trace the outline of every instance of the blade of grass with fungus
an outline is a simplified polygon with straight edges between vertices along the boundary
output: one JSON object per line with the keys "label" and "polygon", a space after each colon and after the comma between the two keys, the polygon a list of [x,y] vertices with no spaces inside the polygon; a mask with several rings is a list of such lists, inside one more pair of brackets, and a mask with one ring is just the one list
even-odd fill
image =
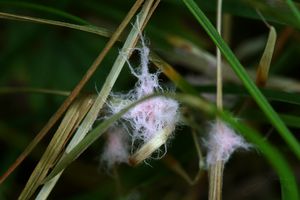
{"label": "blade of grass with fungus", "polygon": [[123,109],[118,113],[105,120],[90,131],[88,135],[87,135],[81,140],[79,142],[70,152],[65,154],[63,157],[56,165],[49,175],[44,179],[44,183],[51,180],[53,178],[63,170],[72,162],[76,159],[92,144],[101,136],[102,136],[105,131],[114,123],[118,120],[127,112],[132,108],[142,101],[147,99],[148,98],[144,98],[141,100],[133,103]]}
{"label": "blade of grass with fungus", "polygon": [[203,100],[196,96],[188,95],[177,95],[177,99],[181,102],[196,108],[202,111],[217,115],[226,122],[233,128],[241,134],[257,148],[266,158],[278,174],[281,186],[281,190],[282,194],[281,195],[283,200],[297,200],[299,197],[299,193],[297,183],[294,175],[291,168],[289,167],[288,163],[284,157],[277,149],[277,148],[272,145],[268,142],[256,131],[250,128],[234,118],[231,114],[226,111],[222,112],[218,111],[213,105],[204,102]]}
{"label": "blade of grass with fungus", "polygon": [[[205,101],[197,96],[193,95],[181,94],[164,94],[163,96],[174,98],[179,101],[194,108],[207,114],[213,115],[217,115],[226,122],[239,132],[248,140],[252,143],[256,145],[256,147],[266,158],[278,174],[281,185],[282,190],[282,194],[283,200],[298,200],[298,191],[296,182],[295,177],[287,162],[281,153],[272,145],[268,142],[258,133],[235,119],[232,115],[225,111],[223,112],[218,112],[214,105]],[[118,113],[112,116],[95,127],[78,145],[67,154],[64,157],[55,167],[48,177],[46,177],[45,182],[51,179],[78,157],[94,142],[114,123],[124,115],[127,111],[135,106],[140,103],[150,98],[161,96],[161,94],[151,95],[131,104]]]}
{"label": "blade of grass with fungus", "polygon": [[122,53],[118,55],[108,76],[90,111],[89,112],[78,129],[68,147],[67,153],[77,145],[86,135],[90,130],[96,119],[100,110],[103,106],[108,96],[124,65],[136,43],[142,29],[145,24],[154,1],[152,0],[148,0],[144,5],[139,15],[137,20],[127,38],[121,51]]}
{"label": "blade of grass with fungus", "polygon": [[9,168],[4,175],[0,177],[0,184],[14,171],[16,167],[18,167],[29,154],[54,125],[68,108],[78,95],[84,86],[89,80],[103,60],[104,58],[123,32],[127,25],[140,7],[144,0],[137,0],[128,13],[111,37],[103,49],[98,56],[72,91],[71,93],[58,109],[52,116],[44,127],[40,131],[26,148],[16,160]]}
{"label": "blade of grass with fungus", "polygon": [[[104,104],[118,76],[130,54],[131,49],[133,49],[142,28],[148,20],[151,14],[152,1],[148,1],[143,7],[143,8],[139,14],[138,19],[132,28],[131,32],[129,34],[121,51],[122,53],[117,57],[109,75],[108,76],[99,94],[98,95],[92,108],[84,120],[75,134],[67,148],[65,153],[69,153],[86,135],[89,132],[97,117],[99,112]],[[48,196],[54,185],[60,177],[61,173],[56,175],[53,179],[45,182],[45,185],[40,192],[38,196],[40,199],[44,199]]]}
{"label": "blade of grass with fungus", "polygon": [[279,151],[278,149],[265,140],[265,138],[255,131],[244,125],[235,119],[229,114],[225,112],[221,114],[223,119],[246,138],[246,139],[255,144],[255,147],[261,151],[274,169],[279,177],[281,188],[281,194],[282,200],[297,200],[299,197],[298,185],[296,181],[295,176],[292,171],[290,167],[284,157]]}
{"label": "blade of grass with fungus", "polygon": [[250,78],[245,70],[226,43],[224,41],[217,32],[216,30],[208,19],[198,6],[193,0],[183,0],[183,1],[187,7],[197,20],[202,26],[214,42],[219,48],[226,59],[236,74],[240,79],[251,95],[255,101],[263,111],[273,125],[278,131],[282,137],[289,146],[296,156],[300,159],[300,145],[297,140],[282,121],[263,95]]}

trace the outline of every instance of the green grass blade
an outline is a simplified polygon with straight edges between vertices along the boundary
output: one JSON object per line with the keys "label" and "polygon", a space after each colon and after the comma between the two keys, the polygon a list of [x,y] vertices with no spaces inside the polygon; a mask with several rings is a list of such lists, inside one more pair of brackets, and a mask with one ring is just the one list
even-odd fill
{"label": "green grass blade", "polygon": [[[269,21],[273,23],[289,25],[299,29],[300,25],[294,14],[291,10],[287,4],[287,0],[278,0],[274,1],[266,0],[225,0],[223,9],[225,13],[230,13],[231,15],[255,19],[261,19],[261,17],[257,14],[256,10],[259,10],[265,18]],[[201,5],[202,10],[209,12],[214,12],[216,7],[216,1],[197,0],[197,4]],[[297,1],[294,1],[293,6],[299,9],[300,5]]]}
{"label": "green grass blade", "polygon": [[292,0],[286,0],[286,4],[287,3],[289,7],[292,11],[298,22],[299,25],[300,23],[300,15],[299,11]]}
{"label": "green grass blade", "polygon": [[300,146],[297,140],[282,121],[263,95],[250,78],[245,70],[226,43],[225,43],[211,23],[205,15],[193,0],[183,0],[185,4],[194,16],[202,26],[214,42],[219,48],[230,65],[234,71],[241,80],[248,91],[265,114],[273,125],[278,131],[282,137],[290,147],[292,151],[296,154],[299,160],[300,158]]}
{"label": "green grass blade", "polygon": [[[254,121],[258,123],[269,124],[269,121],[264,117],[262,115],[261,111],[250,109],[252,110],[246,110],[244,114],[240,117],[246,120]],[[300,117],[295,115],[289,114],[281,113],[279,114],[281,118],[287,126],[294,128],[300,128]]]}
{"label": "green grass blade", "polygon": [[[261,91],[266,98],[270,101],[282,102],[283,103],[289,104],[300,105],[300,95],[297,93],[286,92],[282,91],[274,90],[275,89],[262,88]],[[247,97],[251,96],[249,94],[244,87],[236,85],[230,84],[226,84],[223,88],[224,94],[230,94],[239,97]],[[192,89],[196,90],[197,94],[200,93],[210,93],[212,94],[216,92],[216,88],[215,85],[202,85]],[[190,93],[183,90],[186,93]]]}
{"label": "green grass blade", "polygon": [[73,29],[87,32],[99,35],[106,37],[110,37],[112,35],[112,31],[102,27],[98,27],[90,25],[80,25],[64,22],[53,20],[39,18],[26,16],[21,15],[17,15],[8,13],[0,12],[0,18],[12,20],[24,21],[29,22],[44,24],[57,26],[69,28]]}
{"label": "green grass blade", "polygon": [[29,93],[46,94],[62,96],[67,96],[71,93],[69,91],[55,90],[43,88],[39,88],[23,87],[0,87],[0,95],[10,94],[19,93]]}

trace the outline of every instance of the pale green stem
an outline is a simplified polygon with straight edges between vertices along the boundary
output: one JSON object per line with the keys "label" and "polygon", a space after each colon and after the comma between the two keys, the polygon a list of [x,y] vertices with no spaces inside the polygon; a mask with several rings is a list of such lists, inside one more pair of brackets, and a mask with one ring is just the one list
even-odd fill
{"label": "pale green stem", "polygon": [[[216,161],[216,163],[209,166],[209,200],[221,200],[222,198],[222,191],[223,173],[224,163],[221,159],[220,161]],[[221,53],[218,47],[217,47],[216,51],[217,61],[217,90],[216,101],[217,107],[219,110],[223,110],[222,93],[222,62]],[[218,0],[217,5],[217,30],[220,35],[221,35],[222,25],[222,0]],[[222,127],[218,124],[221,123],[219,119],[217,119],[217,127]]]}
{"label": "pale green stem", "polygon": [[[222,62],[221,53],[218,47],[217,47],[216,51],[217,57],[217,101],[217,107],[222,110],[223,106],[222,97]],[[218,0],[217,9],[217,30],[221,36],[221,30],[222,12],[222,0]]]}
{"label": "pale green stem", "polygon": [[215,164],[210,166],[209,179],[209,200],[221,200],[222,198],[222,189],[223,175],[224,163],[221,161],[219,161]]}

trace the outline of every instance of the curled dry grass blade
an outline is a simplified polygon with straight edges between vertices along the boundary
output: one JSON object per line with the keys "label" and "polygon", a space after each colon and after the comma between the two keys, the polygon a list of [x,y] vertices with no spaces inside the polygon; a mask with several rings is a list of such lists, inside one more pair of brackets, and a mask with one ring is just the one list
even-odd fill
{"label": "curled dry grass blade", "polygon": [[28,155],[54,125],[59,119],[78,95],[84,86],[88,81],[94,73],[103,60],[106,55],[111,48],[118,39],[123,31],[142,4],[144,0],[137,0],[133,6],[119,26],[113,34],[107,43],[104,48],[95,60],[86,73],[76,86],[68,97],[59,108],[53,115],[42,129],[31,142],[23,152],[9,168],[5,174],[0,178],[0,184],[6,179],[8,175],[14,171],[14,170]]}
{"label": "curled dry grass blade", "polygon": [[280,118],[266,99],[255,85],[248,75],[244,68],[228,46],[223,40],[217,32],[211,23],[195,2],[192,0],[183,0],[185,4],[190,11],[205,30],[213,41],[219,48],[236,74],[240,79],[243,83],[246,88],[260,108],[261,108],[272,124],[278,131],[279,133],[294,153],[300,160],[300,147],[299,143]]}
{"label": "curled dry grass blade", "polygon": [[271,25],[268,38],[267,43],[262,56],[259,63],[257,71],[256,80],[256,84],[259,86],[265,86],[267,82],[269,71],[274,50],[276,41],[276,31],[274,27],[272,26]]}

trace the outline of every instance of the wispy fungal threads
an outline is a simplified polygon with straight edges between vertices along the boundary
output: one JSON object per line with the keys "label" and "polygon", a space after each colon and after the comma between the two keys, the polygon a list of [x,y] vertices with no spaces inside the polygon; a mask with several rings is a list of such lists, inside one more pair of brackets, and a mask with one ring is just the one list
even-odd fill
{"label": "wispy fungal threads", "polygon": [[108,132],[107,140],[102,154],[101,157],[101,161],[107,169],[111,169],[115,164],[126,163],[128,162],[129,153],[128,136],[122,129],[115,128],[110,132]]}
{"label": "wispy fungal threads", "polygon": [[[165,133],[164,129],[168,130],[168,137],[174,130],[179,118],[178,110],[179,106],[178,102],[172,99],[164,97],[156,97],[144,101],[137,105],[122,116],[122,119],[128,121],[131,127],[128,129],[132,138],[132,144],[138,143],[139,148],[143,144],[145,145],[149,142],[157,141],[153,138],[165,138],[157,135]],[[149,62],[149,49],[145,44],[144,40],[141,35],[141,41],[142,47],[136,49],[140,54],[140,66],[134,69],[128,61],[128,64],[132,73],[138,80],[134,88],[126,94],[113,94],[112,97],[114,99],[109,105],[112,114],[117,113],[129,104],[155,92],[163,92],[163,90],[159,83],[158,77],[159,73],[150,73],[148,68]],[[149,150],[141,160],[145,159],[166,142],[166,138],[162,142],[159,141],[158,145],[150,145],[154,148]]]}
{"label": "wispy fungal threads", "polygon": [[216,162],[220,161],[227,162],[230,157],[235,150],[240,148],[243,149],[248,149],[252,146],[246,142],[243,137],[235,133],[234,130],[224,123],[220,121],[218,121],[213,124],[210,132],[208,138],[209,139],[205,142],[208,150],[207,154],[207,158],[206,161],[208,166],[216,164]]}

